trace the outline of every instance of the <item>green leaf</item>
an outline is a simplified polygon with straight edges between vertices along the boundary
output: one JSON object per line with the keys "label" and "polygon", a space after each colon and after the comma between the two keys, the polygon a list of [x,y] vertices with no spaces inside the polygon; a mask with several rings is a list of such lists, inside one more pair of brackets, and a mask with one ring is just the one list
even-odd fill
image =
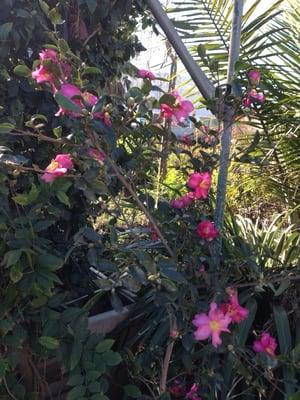
{"label": "green leaf", "polygon": [[39,265],[42,267],[51,271],[55,271],[59,269],[63,266],[64,260],[52,254],[46,253],[47,254],[43,254],[39,255],[37,260]]}
{"label": "green leaf", "polygon": [[58,191],[56,194],[56,196],[60,202],[64,204],[65,205],[70,208],[71,206],[69,199],[69,198],[66,193],[62,191]]}
{"label": "green leaf", "polygon": [[161,274],[166,277],[176,282],[183,283],[187,282],[186,281],[185,277],[178,271],[176,269],[168,268],[163,268],[165,269],[161,269]]}
{"label": "green leaf", "polygon": [[13,199],[16,203],[20,205],[25,206],[30,204],[36,200],[39,194],[39,190],[37,188],[33,183],[31,189],[27,194],[20,194],[16,196],[13,197]]}
{"label": "green leaf", "polygon": [[102,74],[101,70],[99,68],[95,67],[85,67],[82,73],[82,76],[87,75],[98,75]]}
{"label": "green leaf", "polygon": [[65,55],[70,52],[70,48],[67,42],[63,39],[59,39],[58,42],[58,46],[61,53]]}
{"label": "green leaf", "polygon": [[104,351],[110,350],[114,343],[114,340],[110,339],[106,339],[101,342],[97,344],[96,348],[96,352],[101,353],[106,352]]}
{"label": "green leaf", "polygon": [[90,393],[101,393],[102,391],[102,387],[100,383],[101,382],[92,382],[88,385],[88,389]]}
{"label": "green leaf", "polygon": [[143,86],[142,84],[141,90],[144,95],[148,95],[150,92],[152,88],[152,85],[150,80],[148,79],[144,79],[143,82]]}
{"label": "green leaf", "polygon": [[282,306],[274,306],[273,309],[274,317],[277,331],[280,349],[281,354],[287,355],[292,349],[292,342],[289,321],[286,312]]}
{"label": "green leaf", "polygon": [[43,336],[39,338],[39,343],[44,347],[50,350],[54,350],[58,348],[60,344],[59,340],[53,337],[45,336]]}
{"label": "green leaf", "polygon": [[13,24],[12,22],[8,22],[1,25],[0,26],[0,41],[5,41],[7,40],[9,35],[12,30],[13,26]]}
{"label": "green leaf", "polygon": [[66,397],[66,400],[78,400],[78,398],[86,394],[86,388],[84,386],[80,385],[75,387],[69,391]]}
{"label": "green leaf", "polygon": [[21,269],[21,267],[19,263],[17,263],[11,267],[9,275],[12,282],[15,283],[19,282],[22,278],[23,277],[23,273]]}
{"label": "green leaf", "polygon": [[6,123],[1,123],[0,126],[0,134],[4,133],[8,133],[12,131],[12,130],[16,127],[10,123],[4,122]]}
{"label": "green leaf", "polygon": [[81,375],[78,374],[76,375],[71,376],[67,383],[68,386],[75,386],[82,385],[84,381],[84,377]]}
{"label": "green leaf", "polygon": [[60,126],[53,128],[53,130],[52,130],[55,137],[57,138],[61,138],[62,134],[62,127]]}
{"label": "green leaf", "polygon": [[73,370],[78,364],[82,355],[83,347],[82,343],[75,340],[73,344],[72,349],[70,360],[70,370]]}
{"label": "green leaf", "polygon": [[65,109],[69,111],[75,112],[81,114],[82,114],[82,111],[80,107],[76,104],[66,97],[57,92],[54,96],[55,99],[59,105],[60,106]]}
{"label": "green leaf", "polygon": [[43,0],[39,0],[39,4],[43,12],[47,15],[48,15],[49,9],[49,7],[47,3]]}
{"label": "green leaf", "polygon": [[250,329],[251,329],[256,313],[257,309],[257,302],[252,298],[247,302],[246,307],[249,311],[249,314],[247,319],[242,322],[239,326],[238,342],[240,346],[244,346],[248,337]]}
{"label": "green leaf", "polygon": [[22,77],[27,77],[31,76],[31,70],[24,64],[20,65],[17,65],[14,69],[13,71],[15,75]]}
{"label": "green leaf", "polygon": [[86,0],[86,3],[91,14],[93,14],[95,11],[97,7],[97,0]]}
{"label": "green leaf", "polygon": [[159,104],[166,104],[170,106],[173,106],[175,103],[176,99],[173,95],[169,94],[164,94],[159,100]]}
{"label": "green leaf", "polygon": [[15,250],[11,250],[6,253],[5,254],[2,263],[7,268],[17,263],[19,260],[22,254],[22,250],[21,249],[17,249]]}
{"label": "green leaf", "polygon": [[48,16],[51,21],[53,25],[59,25],[63,23],[64,22],[57,8],[55,7],[48,12]]}
{"label": "green leaf", "polygon": [[119,353],[111,351],[108,351],[102,354],[104,360],[107,365],[111,366],[115,366],[119,364],[122,360],[122,359]]}
{"label": "green leaf", "polygon": [[129,385],[124,386],[124,391],[126,395],[132,398],[136,398],[137,399],[141,397],[142,395],[141,391],[140,390],[137,386],[131,384],[127,384]]}
{"label": "green leaf", "polygon": [[300,391],[297,391],[296,393],[288,397],[288,400],[300,400]]}

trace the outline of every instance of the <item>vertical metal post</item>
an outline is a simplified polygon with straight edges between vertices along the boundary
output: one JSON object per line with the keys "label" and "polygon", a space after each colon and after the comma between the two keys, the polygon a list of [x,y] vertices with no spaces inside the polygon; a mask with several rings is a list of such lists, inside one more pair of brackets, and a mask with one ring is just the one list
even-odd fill
{"label": "vertical metal post", "polygon": [[[217,191],[216,206],[214,218],[216,226],[220,231],[223,229],[224,216],[228,171],[232,133],[232,129],[234,121],[234,114],[235,112],[234,105],[226,104],[226,98],[225,100],[224,109],[223,132],[221,142],[220,164],[218,178]],[[235,64],[239,57],[240,48],[241,28],[243,9],[243,0],[234,0],[233,18],[232,25],[231,37],[228,66],[227,83],[232,86],[232,84],[235,68]],[[216,241],[214,251],[215,265],[216,269],[219,269],[222,241],[220,236]],[[233,84],[232,89],[232,93],[237,95]]]}
{"label": "vertical metal post", "polygon": [[165,33],[170,43],[171,44],[181,60],[203,97],[207,100],[213,99],[215,95],[215,90],[214,86],[207,77],[193,58],[182,41],[180,37],[176,31],[172,23],[163,9],[159,1],[160,0],[146,0],[149,8],[160,26]]}

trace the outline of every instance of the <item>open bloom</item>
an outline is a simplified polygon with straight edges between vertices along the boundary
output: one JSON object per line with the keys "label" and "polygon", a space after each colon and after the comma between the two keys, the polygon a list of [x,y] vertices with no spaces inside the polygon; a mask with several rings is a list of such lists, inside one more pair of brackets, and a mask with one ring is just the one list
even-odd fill
{"label": "open bloom", "polygon": [[54,180],[59,176],[65,175],[69,169],[73,168],[73,163],[70,154],[58,154],[51,162],[47,167],[44,174],[42,175],[41,179],[48,183],[52,182]]}
{"label": "open bloom", "polygon": [[261,75],[259,70],[250,70],[247,74],[249,81],[251,85],[256,86],[258,85],[260,81]]}
{"label": "open bloom", "polygon": [[104,161],[105,157],[105,154],[102,152],[94,148],[89,148],[88,151],[88,155],[91,157],[96,159],[100,161]]}
{"label": "open bloom", "polygon": [[275,351],[277,347],[277,344],[276,339],[266,332],[263,332],[261,335],[259,340],[254,341],[253,346],[253,350],[258,353],[264,352],[265,353],[272,357],[275,357]]}
{"label": "open bloom", "polygon": [[243,307],[239,304],[238,299],[237,291],[232,289],[228,289],[229,295],[229,303],[222,303],[220,307],[224,314],[228,315],[234,323],[239,323],[244,320],[248,317],[249,311],[248,309]]}
{"label": "open bloom", "polygon": [[175,100],[173,105],[161,104],[160,109],[163,117],[170,120],[173,116],[179,123],[184,121],[194,109],[194,108],[193,104],[189,101],[182,98],[177,91],[175,91],[170,95],[174,96]]}
{"label": "open bloom", "polygon": [[58,52],[53,49],[44,49],[39,53],[40,61],[42,62],[46,60],[50,60],[54,63],[58,63],[59,62],[58,57]]}
{"label": "open bloom", "polygon": [[223,313],[219,308],[218,310],[217,304],[213,302],[210,306],[210,309],[208,315],[204,313],[196,314],[192,322],[196,329],[194,336],[196,340],[205,340],[211,337],[213,346],[216,347],[222,343],[220,336],[222,332],[230,332],[228,327],[231,322],[231,318]]}
{"label": "open bloom", "polygon": [[199,237],[208,241],[212,241],[214,238],[218,236],[219,232],[215,227],[213,223],[207,220],[200,222],[197,227],[197,233],[199,236]]}
{"label": "open bloom", "polygon": [[150,80],[155,80],[156,78],[156,77],[151,71],[143,69],[139,69],[137,73],[138,77],[141,78],[146,78]]}
{"label": "open bloom", "polygon": [[198,384],[194,383],[190,389],[186,394],[185,399],[194,400],[201,400],[201,398],[202,397],[198,396],[199,387]]}
{"label": "open bloom", "polygon": [[55,76],[46,68],[42,65],[40,65],[40,67],[33,71],[31,75],[33,79],[35,79],[37,83],[41,83],[48,82],[52,85],[54,85],[55,80]]}
{"label": "open bloom", "polygon": [[190,192],[185,195],[179,198],[175,199],[172,200],[170,204],[171,204],[171,206],[177,209],[181,209],[189,206],[193,203],[194,199],[194,194],[191,192]]}
{"label": "open bloom", "polygon": [[265,101],[265,97],[263,93],[262,92],[258,92],[254,89],[251,89],[248,94],[251,100],[252,100],[259,103],[263,103]]}
{"label": "open bloom", "polygon": [[192,173],[189,178],[187,183],[188,187],[194,190],[194,194],[195,198],[201,199],[205,199],[209,196],[208,195],[211,185],[211,174],[208,172],[201,173],[197,172]]}
{"label": "open bloom", "polygon": [[[74,98],[74,96],[82,97],[82,93],[80,89],[74,85],[66,83],[64,84],[63,84],[58,92],[59,93],[70,100],[76,105],[80,107],[82,110],[83,106],[82,102],[80,98]],[[55,115],[58,116],[65,115],[69,115],[75,117],[80,117],[81,113],[74,112],[66,109],[62,107],[60,107],[58,111]]]}

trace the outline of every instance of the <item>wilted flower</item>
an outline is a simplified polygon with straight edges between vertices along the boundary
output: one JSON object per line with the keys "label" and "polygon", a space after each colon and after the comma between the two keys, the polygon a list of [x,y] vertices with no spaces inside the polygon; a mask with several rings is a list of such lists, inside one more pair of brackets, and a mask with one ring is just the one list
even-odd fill
{"label": "wilted flower", "polygon": [[141,78],[146,78],[150,80],[155,80],[156,78],[156,77],[151,71],[143,69],[139,69],[137,73],[138,77]]}
{"label": "wilted flower", "polygon": [[59,176],[65,175],[69,169],[73,168],[73,163],[70,154],[58,154],[51,162],[47,167],[44,174],[42,175],[41,179],[48,183],[52,182],[56,178]]}
{"label": "wilted flower", "polygon": [[253,350],[258,353],[264,352],[265,353],[272,357],[276,357],[275,352],[277,345],[276,339],[266,332],[263,332],[261,335],[259,340],[254,341],[253,346]]}
{"label": "wilted flower", "polygon": [[208,241],[212,241],[214,238],[218,236],[219,232],[215,227],[213,223],[209,221],[206,220],[199,223],[197,227],[197,233],[200,237],[200,238],[204,239]]}
{"label": "wilted flower", "polygon": [[250,70],[247,75],[250,83],[251,85],[256,86],[259,84],[261,77],[260,71],[258,70]]}
{"label": "wilted flower", "polygon": [[243,307],[239,304],[238,299],[237,291],[232,289],[228,289],[229,295],[229,303],[222,303],[220,307],[224,314],[228,315],[234,323],[239,323],[244,320],[248,317],[249,311],[248,309]]}
{"label": "wilted flower", "polygon": [[105,154],[102,152],[94,148],[89,148],[88,150],[88,154],[89,156],[94,158],[100,161],[104,161],[105,157]]}
{"label": "wilted flower", "polygon": [[231,318],[223,313],[219,308],[218,310],[217,304],[213,302],[210,306],[210,309],[208,315],[204,313],[196,314],[192,322],[197,329],[194,333],[195,340],[203,340],[207,339],[211,336],[213,346],[216,347],[222,343],[220,336],[221,332],[230,332],[228,327],[231,322]]}
{"label": "wilted flower", "polygon": [[207,199],[211,184],[211,174],[208,172],[201,173],[197,172],[193,172],[195,173],[191,174],[188,180],[187,184],[189,188],[194,190],[194,194],[195,198],[202,199]]}

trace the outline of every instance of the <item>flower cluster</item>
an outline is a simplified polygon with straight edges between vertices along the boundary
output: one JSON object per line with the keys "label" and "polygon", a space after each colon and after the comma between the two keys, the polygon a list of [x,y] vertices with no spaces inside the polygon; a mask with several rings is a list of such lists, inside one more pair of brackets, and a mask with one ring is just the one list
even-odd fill
{"label": "flower cluster", "polygon": [[248,317],[249,310],[239,305],[237,292],[231,289],[229,291],[229,301],[218,306],[215,302],[212,302],[208,314],[203,313],[199,314],[196,314],[192,322],[196,329],[194,336],[196,340],[205,340],[211,337],[213,346],[218,347],[222,342],[220,335],[224,332],[230,333],[229,326],[232,323],[240,323]]}
{"label": "flower cluster", "polygon": [[163,117],[167,120],[171,121],[174,120],[178,122],[179,123],[183,122],[193,111],[195,109],[191,101],[185,100],[181,97],[177,91],[173,91],[171,94],[174,98],[174,103],[171,105],[162,103],[160,106],[161,113]]}
{"label": "flower cluster", "polygon": [[261,77],[260,71],[256,70],[250,70],[247,75],[251,88],[252,89],[248,90],[242,101],[242,105],[246,108],[250,108],[252,107],[256,104],[263,104],[265,100],[265,97],[263,92],[259,92],[255,89],[259,84]]}

